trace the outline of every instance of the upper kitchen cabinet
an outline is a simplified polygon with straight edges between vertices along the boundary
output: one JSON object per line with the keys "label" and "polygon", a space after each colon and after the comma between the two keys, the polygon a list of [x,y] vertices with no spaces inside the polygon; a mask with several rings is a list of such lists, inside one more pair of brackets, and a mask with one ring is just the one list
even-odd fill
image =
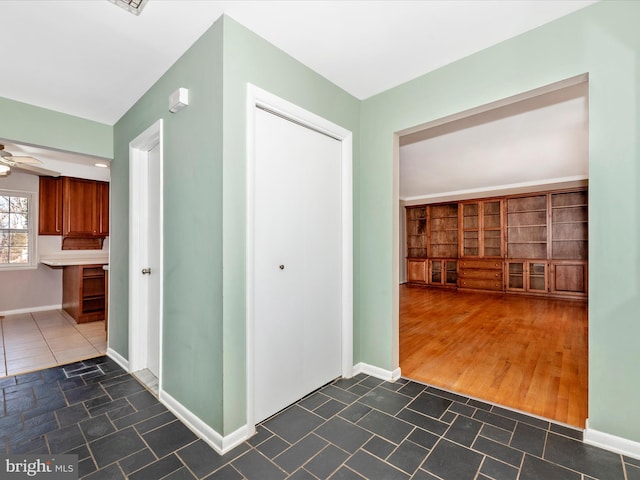
{"label": "upper kitchen cabinet", "polygon": [[98,223],[99,219],[97,210],[98,202],[97,190],[95,181],[68,177],[63,177],[63,235],[77,237],[92,237],[98,235]]}
{"label": "upper kitchen cabinet", "polygon": [[39,235],[62,235],[62,183],[60,178],[56,177],[39,177]]}
{"label": "upper kitchen cabinet", "polygon": [[[96,242],[95,239],[102,239],[109,235],[109,183],[69,177],[40,177],[40,192],[39,235],[62,235],[65,239],[63,243],[63,250],[66,244],[68,248],[101,248],[102,241]],[[74,239],[67,242],[66,238]]]}

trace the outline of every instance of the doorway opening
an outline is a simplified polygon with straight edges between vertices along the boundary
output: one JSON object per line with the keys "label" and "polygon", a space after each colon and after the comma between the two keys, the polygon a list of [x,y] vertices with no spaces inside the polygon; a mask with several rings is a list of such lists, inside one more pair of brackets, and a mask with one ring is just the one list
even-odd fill
{"label": "doorway opening", "polygon": [[154,392],[162,391],[162,290],[163,286],[162,243],[163,203],[161,194],[163,178],[162,120],[159,120],[130,143],[130,183],[129,187],[130,201],[130,225],[129,306],[129,369]]}
{"label": "doorway opening", "polygon": [[400,255],[399,320],[399,363],[404,376],[445,389],[571,425],[584,428],[587,414],[588,344],[588,80],[586,74],[398,133]]}

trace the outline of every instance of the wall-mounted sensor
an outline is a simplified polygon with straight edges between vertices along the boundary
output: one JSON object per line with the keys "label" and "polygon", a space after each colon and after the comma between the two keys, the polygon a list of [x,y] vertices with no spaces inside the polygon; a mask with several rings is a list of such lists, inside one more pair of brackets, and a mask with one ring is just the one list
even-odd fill
{"label": "wall-mounted sensor", "polygon": [[189,104],[188,93],[188,89],[184,88],[179,88],[169,96],[169,111],[172,113],[176,113]]}

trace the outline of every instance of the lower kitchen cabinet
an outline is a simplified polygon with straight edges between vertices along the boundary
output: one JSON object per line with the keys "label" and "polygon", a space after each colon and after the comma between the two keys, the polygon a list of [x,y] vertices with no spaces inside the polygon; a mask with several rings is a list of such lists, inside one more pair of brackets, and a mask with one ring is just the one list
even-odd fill
{"label": "lower kitchen cabinet", "polygon": [[102,264],[94,265],[77,265],[65,266],[63,269],[63,309],[78,323],[103,320],[105,319],[106,296],[106,290],[105,271]]}

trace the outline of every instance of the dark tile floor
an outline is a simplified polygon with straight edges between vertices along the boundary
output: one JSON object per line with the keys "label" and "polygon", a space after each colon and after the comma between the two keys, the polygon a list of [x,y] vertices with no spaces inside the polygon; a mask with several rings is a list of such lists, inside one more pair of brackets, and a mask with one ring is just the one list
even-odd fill
{"label": "dark tile floor", "polygon": [[0,418],[1,447],[5,453],[78,454],[81,478],[90,479],[222,479],[226,480],[317,479],[349,480],[353,479],[480,480],[640,480],[640,461],[583,444],[579,431],[403,379],[391,384],[365,375],[335,381],[261,424],[255,436],[224,456],[220,456],[186,427],[137,381],[105,356],[95,359],[23,375],[1,379]]}

